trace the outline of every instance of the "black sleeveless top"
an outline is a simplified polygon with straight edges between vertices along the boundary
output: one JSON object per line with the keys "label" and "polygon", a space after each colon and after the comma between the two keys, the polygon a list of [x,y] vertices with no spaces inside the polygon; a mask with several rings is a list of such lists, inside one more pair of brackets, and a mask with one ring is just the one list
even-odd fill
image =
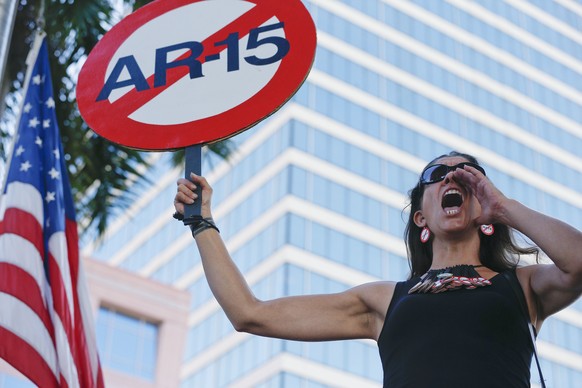
{"label": "black sleeveless top", "polygon": [[[397,283],[378,342],[379,350],[384,372],[384,388],[457,388],[465,387],[480,388],[530,387],[530,367],[533,351],[529,330],[516,296],[508,280],[503,275],[499,274],[491,279],[492,285],[471,290],[465,289],[434,294],[408,294],[408,290],[419,281],[418,277],[407,281]],[[515,282],[519,282],[512,269],[509,277]]]}

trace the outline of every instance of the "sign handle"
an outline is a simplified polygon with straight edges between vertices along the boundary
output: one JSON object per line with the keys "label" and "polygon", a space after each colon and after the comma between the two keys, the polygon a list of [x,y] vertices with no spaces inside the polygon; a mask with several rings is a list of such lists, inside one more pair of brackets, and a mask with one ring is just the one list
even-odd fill
{"label": "sign handle", "polygon": [[[185,148],[185,178],[189,180],[190,178],[190,173],[192,172],[200,176],[201,174],[202,154],[201,150],[203,145],[194,145]],[[184,225],[190,225],[202,220],[201,211],[201,187],[198,185],[195,191],[199,198],[192,204],[185,204],[184,219],[183,221]]]}

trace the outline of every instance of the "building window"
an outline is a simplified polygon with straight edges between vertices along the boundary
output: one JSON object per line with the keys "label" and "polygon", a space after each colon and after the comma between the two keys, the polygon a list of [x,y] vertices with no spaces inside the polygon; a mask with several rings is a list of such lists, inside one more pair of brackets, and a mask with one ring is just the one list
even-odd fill
{"label": "building window", "polygon": [[98,313],[96,329],[98,348],[102,365],[111,369],[151,381],[155,380],[155,372],[157,348],[158,325],[143,319],[125,314],[110,308],[101,306]]}

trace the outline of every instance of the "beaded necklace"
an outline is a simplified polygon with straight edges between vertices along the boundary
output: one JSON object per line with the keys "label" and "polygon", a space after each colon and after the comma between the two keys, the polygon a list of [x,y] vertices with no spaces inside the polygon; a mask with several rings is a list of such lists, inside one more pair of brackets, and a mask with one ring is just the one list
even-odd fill
{"label": "beaded necklace", "polygon": [[462,264],[446,268],[429,270],[425,274],[421,276],[420,281],[408,291],[409,294],[416,293],[437,293],[456,290],[464,288],[467,289],[474,289],[478,287],[488,286],[492,285],[490,281],[480,276],[474,268],[485,267],[482,265],[472,265]]}

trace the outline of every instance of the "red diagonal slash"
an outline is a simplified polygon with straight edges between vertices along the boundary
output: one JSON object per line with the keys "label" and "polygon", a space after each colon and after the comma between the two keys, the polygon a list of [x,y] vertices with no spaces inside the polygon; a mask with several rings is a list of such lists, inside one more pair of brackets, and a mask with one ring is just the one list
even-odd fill
{"label": "red diagonal slash", "polygon": [[[267,7],[255,6],[252,9],[207,38],[202,43],[204,48],[203,53],[197,61],[204,63],[207,56],[220,53],[225,50],[226,46],[222,45],[217,48],[213,43],[223,40],[232,32],[239,32],[240,37],[247,36],[250,30],[259,26],[274,16],[272,12],[268,12]],[[189,73],[189,69],[185,66],[168,69],[165,86],[153,87],[154,79],[154,75],[149,76],[147,80],[150,89],[138,92],[135,88],[114,102],[117,108],[119,113],[127,117],[141,107],[178,81]],[[191,55],[189,51],[174,60],[177,61],[182,60]]]}

